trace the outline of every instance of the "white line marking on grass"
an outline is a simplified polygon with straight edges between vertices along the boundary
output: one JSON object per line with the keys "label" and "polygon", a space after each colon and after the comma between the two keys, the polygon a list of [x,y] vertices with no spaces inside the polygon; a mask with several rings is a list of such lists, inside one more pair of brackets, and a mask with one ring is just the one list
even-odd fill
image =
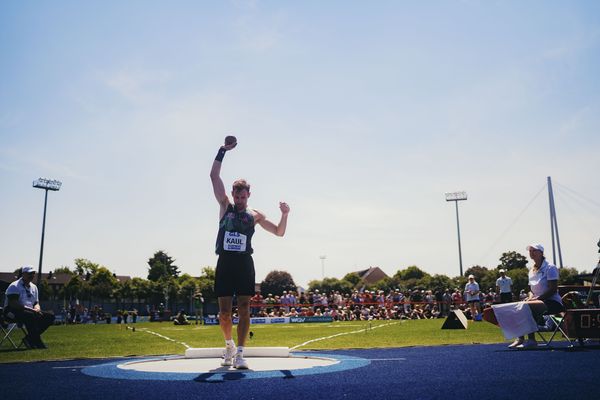
{"label": "white line marking on grass", "polygon": [[[304,346],[310,343],[316,342],[318,341],[325,340],[344,335],[366,332],[364,331],[368,328],[365,326],[366,327],[362,329],[349,332],[344,332],[328,336],[310,340],[303,343],[294,347],[290,348],[290,351]],[[389,323],[381,325],[380,325],[370,328],[370,330],[372,330],[384,327],[401,323],[402,322],[392,322],[394,323]]]}
{"label": "white line marking on grass", "polygon": [[154,335],[167,340],[175,343],[180,344],[187,348],[190,348],[190,346],[183,342],[178,342],[175,340],[166,336],[160,334],[156,332],[151,331],[145,328],[140,329],[140,330]]}

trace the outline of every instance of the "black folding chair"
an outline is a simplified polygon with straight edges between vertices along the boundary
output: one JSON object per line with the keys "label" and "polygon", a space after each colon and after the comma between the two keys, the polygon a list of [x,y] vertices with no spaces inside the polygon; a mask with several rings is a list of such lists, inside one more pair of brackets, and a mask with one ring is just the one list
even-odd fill
{"label": "black folding chair", "polygon": [[[544,317],[546,322],[545,326],[540,326],[540,329],[536,332],[543,342],[540,346],[550,347],[552,342],[558,333],[569,343],[568,348],[573,348],[575,340],[569,336],[566,324],[566,316],[567,310],[581,307],[579,296],[578,292],[570,292],[562,296],[562,300],[565,310],[557,314],[545,314]],[[552,333],[548,341],[543,334]]]}
{"label": "black folding chair", "polygon": [[[31,348],[26,340],[27,332],[23,324],[15,320],[13,315],[9,312],[4,312],[6,311],[0,307],[0,328],[1,332],[0,347],[5,341],[11,344],[14,349],[26,348],[25,349]],[[23,335],[16,345],[14,336],[18,334],[18,332],[21,332]]]}

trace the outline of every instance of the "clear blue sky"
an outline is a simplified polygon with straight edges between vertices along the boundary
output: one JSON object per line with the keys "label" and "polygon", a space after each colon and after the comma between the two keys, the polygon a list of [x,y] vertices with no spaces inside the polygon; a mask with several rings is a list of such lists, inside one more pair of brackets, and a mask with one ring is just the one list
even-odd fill
{"label": "clear blue sky", "polygon": [[240,176],[252,183],[251,205],[278,221],[278,201],[287,201],[292,208],[287,235],[280,239],[258,229],[254,243],[258,280],[274,269],[288,270],[300,285],[321,276],[321,255],[326,255],[324,275],[340,277],[352,271],[378,265],[389,274],[413,264],[430,273],[459,274],[454,206],[443,199],[446,191],[467,190],[470,199],[459,204],[464,267],[478,264],[494,268],[502,251],[515,250],[524,254],[528,242],[541,242],[550,249],[550,224],[545,185],[547,175],[555,182],[557,210],[565,265],[589,270],[597,263],[596,242],[600,235],[600,3],[595,1],[410,1],[350,2],[175,1],[11,2],[0,3],[0,180],[2,187],[0,214],[0,271],[38,262],[44,192],[31,188],[32,181],[41,176],[62,180],[63,188],[49,197],[44,269],[73,264],[81,256],[121,274],[146,277],[148,258],[160,248],[176,259],[181,270],[197,276],[203,266],[216,265],[214,250],[218,213],[208,176],[212,160],[225,135],[236,134],[240,145],[224,160],[222,175],[227,185]]}

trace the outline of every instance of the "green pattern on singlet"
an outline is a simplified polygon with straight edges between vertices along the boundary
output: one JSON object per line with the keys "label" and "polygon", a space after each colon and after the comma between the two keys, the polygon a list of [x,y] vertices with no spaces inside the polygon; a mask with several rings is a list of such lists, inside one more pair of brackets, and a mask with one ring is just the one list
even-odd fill
{"label": "green pattern on singlet", "polygon": [[220,255],[223,251],[223,240],[226,231],[233,232],[237,232],[247,236],[247,242],[245,254],[252,254],[253,250],[251,246],[251,239],[255,229],[255,225],[254,216],[246,209],[239,211],[230,203],[226,211],[219,224],[219,230],[216,243],[216,253]]}

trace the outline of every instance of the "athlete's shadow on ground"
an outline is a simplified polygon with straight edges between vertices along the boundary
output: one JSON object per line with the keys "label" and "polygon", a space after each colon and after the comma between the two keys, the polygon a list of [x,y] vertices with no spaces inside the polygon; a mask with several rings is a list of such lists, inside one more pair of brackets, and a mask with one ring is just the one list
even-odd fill
{"label": "athlete's shadow on ground", "polygon": [[[194,379],[195,382],[210,383],[219,383],[227,381],[232,381],[241,380],[246,378],[248,372],[254,372],[253,370],[249,369],[244,372],[234,371],[230,371],[228,367],[221,367],[199,375]],[[295,377],[290,370],[278,370],[281,372],[283,379],[291,379]]]}
{"label": "athlete's shadow on ground", "polygon": [[[206,373],[202,373],[193,380],[197,382],[210,383],[218,383],[226,381],[231,381],[244,379],[246,375],[245,373],[237,372],[228,372],[224,373],[212,372],[208,372]],[[220,378],[222,379],[215,379]]]}

